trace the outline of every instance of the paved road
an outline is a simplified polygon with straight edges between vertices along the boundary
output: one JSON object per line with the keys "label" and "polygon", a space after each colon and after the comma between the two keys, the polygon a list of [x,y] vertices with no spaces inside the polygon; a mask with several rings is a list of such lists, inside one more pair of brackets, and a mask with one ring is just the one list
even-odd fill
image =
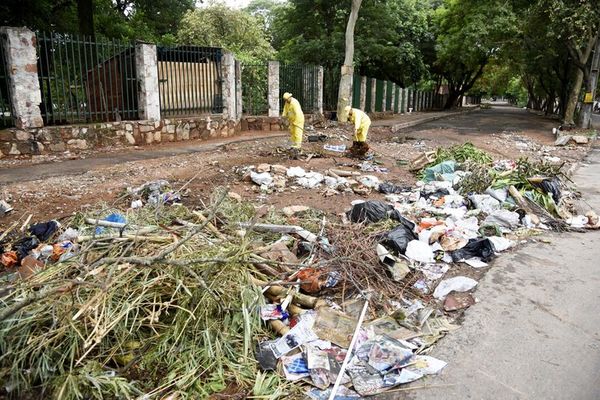
{"label": "paved road", "polygon": [[558,126],[559,122],[544,116],[540,116],[536,114],[523,109],[514,107],[507,105],[495,106],[490,109],[480,110],[474,113],[466,113],[436,121],[421,124],[416,128],[411,129],[411,132],[428,131],[438,129],[451,129],[465,135],[474,135],[498,133],[503,131],[514,132],[526,131],[531,132],[537,132],[547,134],[551,132],[552,128]]}
{"label": "paved road", "polygon": [[[537,243],[528,244],[511,254],[505,254],[494,262],[491,269],[479,284],[475,296],[481,301],[466,311],[462,328],[441,340],[431,354],[450,363],[439,376],[417,382],[415,386],[429,385],[428,389],[421,388],[379,396],[386,399],[408,398],[414,400],[471,399],[493,399],[600,400],[600,262],[600,231],[581,234],[551,234],[551,244]],[[588,201],[590,207],[600,211],[600,149],[595,149],[573,178]]]}

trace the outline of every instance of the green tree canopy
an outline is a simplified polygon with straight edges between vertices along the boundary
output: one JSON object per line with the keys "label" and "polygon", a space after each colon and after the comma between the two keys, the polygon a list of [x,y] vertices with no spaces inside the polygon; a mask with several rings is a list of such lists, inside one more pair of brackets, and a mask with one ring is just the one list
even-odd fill
{"label": "green tree canopy", "polygon": [[183,17],[180,29],[177,33],[177,42],[184,44],[191,44],[205,46],[222,47],[233,52],[241,61],[265,61],[274,57],[275,53],[269,41],[263,21],[243,11],[232,9],[222,4],[214,4],[207,7],[188,11]]}

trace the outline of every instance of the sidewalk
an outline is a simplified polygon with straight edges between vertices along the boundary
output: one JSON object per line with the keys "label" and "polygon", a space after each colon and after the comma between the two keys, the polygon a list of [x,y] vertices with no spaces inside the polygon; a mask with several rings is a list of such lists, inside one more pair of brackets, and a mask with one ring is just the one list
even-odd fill
{"label": "sidewalk", "polygon": [[[21,165],[7,168],[0,167],[0,184],[5,184],[22,181],[28,181],[50,177],[82,174],[93,169],[134,161],[147,160],[196,153],[205,153],[213,151],[223,145],[256,141],[260,141],[283,137],[287,137],[288,133],[284,131],[278,132],[253,132],[244,132],[238,136],[220,140],[175,142],[156,145],[150,145],[137,148],[125,148],[112,152],[99,152],[90,156],[79,159],[67,159],[60,161]],[[396,115],[391,118],[373,121],[372,127],[390,127],[394,130],[414,126],[434,120],[461,114],[466,111],[445,111],[432,113],[416,113]]]}
{"label": "sidewalk", "polygon": [[[600,294],[598,290],[600,282],[600,268],[598,268],[600,232],[596,231],[583,234],[574,233],[545,235],[552,243],[530,243],[515,252],[499,258],[479,284],[475,296],[482,300],[465,313],[463,326],[439,342],[431,355],[447,361],[448,365],[441,374],[417,385],[426,387],[405,391],[415,400],[466,399],[563,399],[594,400],[600,398]],[[588,160],[575,174],[573,179],[593,209],[600,210],[600,191],[596,185],[600,180],[600,150],[596,149],[589,155]],[[379,399],[392,399],[395,394],[381,395]]]}

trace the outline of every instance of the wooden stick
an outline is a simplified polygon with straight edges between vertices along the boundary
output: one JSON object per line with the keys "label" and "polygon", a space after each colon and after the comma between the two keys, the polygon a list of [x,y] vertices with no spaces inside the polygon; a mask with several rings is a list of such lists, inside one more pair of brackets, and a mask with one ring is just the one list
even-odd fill
{"label": "wooden stick", "polygon": [[331,393],[328,400],[334,400],[344,374],[348,364],[351,358],[354,347],[358,338],[358,334],[364,320],[369,303],[369,299],[366,299],[351,341],[344,360],[339,372]]}
{"label": "wooden stick", "polygon": [[260,224],[245,223],[240,223],[241,228],[254,230],[260,232],[288,233],[293,233],[297,234],[307,241],[312,243],[317,240],[317,236],[299,226],[287,225]]}
{"label": "wooden stick", "polygon": [[122,229],[126,227],[127,223],[121,223],[113,222],[102,220],[94,219],[90,218],[86,218],[85,221],[87,223],[93,225]]}
{"label": "wooden stick", "polygon": [[192,212],[202,223],[206,223],[206,228],[212,233],[220,239],[225,240],[227,239],[225,235],[224,235],[201,213],[197,211]]}
{"label": "wooden stick", "polygon": [[18,224],[18,222],[14,222],[11,226],[0,235],[0,240],[4,239]]}
{"label": "wooden stick", "polygon": [[360,176],[361,174],[360,172],[354,171],[349,171],[337,169],[330,169],[329,171],[334,174],[335,174],[339,177],[343,177]]}
{"label": "wooden stick", "polygon": [[28,218],[26,220],[22,225],[20,229],[20,232],[24,232],[27,226],[32,218],[33,214],[29,214]]}

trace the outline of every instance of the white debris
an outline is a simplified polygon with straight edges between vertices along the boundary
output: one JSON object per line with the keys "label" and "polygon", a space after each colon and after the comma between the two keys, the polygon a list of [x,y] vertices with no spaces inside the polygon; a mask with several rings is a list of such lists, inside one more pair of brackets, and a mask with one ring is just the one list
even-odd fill
{"label": "white debris", "polygon": [[465,292],[470,290],[474,288],[478,283],[474,279],[462,276],[458,276],[456,277],[450,278],[442,281],[436,288],[433,294],[436,299],[444,299],[449,293],[453,291],[460,292]]}
{"label": "white debris", "polygon": [[269,186],[273,183],[273,177],[268,172],[260,173],[255,172],[251,172],[250,176],[252,181],[258,185],[263,186],[263,185],[268,187]]}
{"label": "white debris", "polygon": [[434,255],[432,250],[428,244],[418,240],[413,240],[408,243],[405,255],[409,258],[419,262],[428,263],[434,262]]}
{"label": "white debris", "polygon": [[299,167],[291,167],[287,169],[287,173],[286,173],[288,177],[302,177],[306,175],[306,171],[303,168]]}

